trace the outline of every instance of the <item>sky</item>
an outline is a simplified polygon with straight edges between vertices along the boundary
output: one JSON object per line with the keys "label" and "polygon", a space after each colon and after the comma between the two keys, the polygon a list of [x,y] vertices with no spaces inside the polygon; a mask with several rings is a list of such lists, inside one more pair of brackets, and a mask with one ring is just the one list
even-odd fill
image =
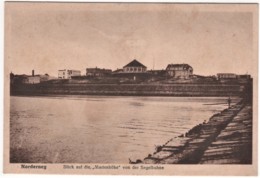
{"label": "sky", "polygon": [[255,23],[256,5],[228,4],[224,5],[204,4],[144,4],[136,3],[130,4],[122,3],[28,3],[11,3],[6,3],[5,10],[5,69],[16,74],[30,74],[33,68],[36,74],[48,74],[57,77],[59,69],[69,69],[80,70],[83,76],[86,72],[86,68],[97,67],[115,70],[122,67],[136,58],[149,69],[165,69],[169,63],[177,64],[186,63],[192,66],[195,74],[202,75],[213,75],[224,72],[242,74],[253,74],[257,69],[257,52],[256,48]]}

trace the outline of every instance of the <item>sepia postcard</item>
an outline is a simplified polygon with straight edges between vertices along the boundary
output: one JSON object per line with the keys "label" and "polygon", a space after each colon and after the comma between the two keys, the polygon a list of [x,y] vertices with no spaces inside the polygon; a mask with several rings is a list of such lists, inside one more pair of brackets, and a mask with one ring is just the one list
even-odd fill
{"label": "sepia postcard", "polygon": [[121,175],[257,175],[257,144],[258,66],[258,4],[241,4],[149,3],[27,2],[5,2],[4,80],[4,173],[54,174]]}

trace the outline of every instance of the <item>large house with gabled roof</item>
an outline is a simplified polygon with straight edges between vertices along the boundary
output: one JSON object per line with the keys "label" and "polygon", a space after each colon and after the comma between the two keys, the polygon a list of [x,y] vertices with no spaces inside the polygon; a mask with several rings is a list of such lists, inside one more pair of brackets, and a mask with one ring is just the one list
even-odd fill
{"label": "large house with gabled roof", "polygon": [[169,64],[166,69],[167,72],[169,76],[176,78],[182,78],[186,79],[190,77],[193,73],[193,68],[188,64]]}
{"label": "large house with gabled roof", "polygon": [[148,68],[141,63],[135,59],[123,67],[123,72],[126,73],[145,73],[147,69]]}

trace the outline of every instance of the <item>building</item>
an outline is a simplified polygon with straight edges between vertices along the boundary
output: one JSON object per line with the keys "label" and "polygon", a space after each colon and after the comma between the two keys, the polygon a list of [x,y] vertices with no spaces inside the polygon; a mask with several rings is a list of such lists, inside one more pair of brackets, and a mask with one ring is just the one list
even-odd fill
{"label": "building", "polygon": [[112,70],[110,69],[103,69],[99,68],[95,67],[97,68],[87,68],[86,71],[86,76],[91,76],[100,77],[107,76],[111,74],[112,74]]}
{"label": "building", "polygon": [[145,66],[135,59],[123,67],[123,72],[126,73],[145,73],[147,69],[147,67]]}
{"label": "building", "polygon": [[41,82],[41,80],[40,75],[35,75],[34,70],[32,70],[32,75],[30,76],[24,76],[23,80],[22,81],[23,83],[28,84],[37,84]]}
{"label": "building", "polygon": [[123,69],[115,69],[117,70],[113,71],[113,74],[122,73],[123,73]]}
{"label": "building", "polygon": [[166,69],[168,75],[175,78],[182,78],[186,79],[190,77],[193,73],[193,69],[190,65],[186,64],[169,64]]}
{"label": "building", "polygon": [[81,75],[81,71],[77,70],[69,70],[65,69],[63,70],[59,70],[58,73],[58,78],[61,79],[71,79],[72,76],[80,76]]}
{"label": "building", "polygon": [[16,75],[11,72],[10,75],[11,84],[35,84],[48,81],[56,78],[54,77],[52,77],[47,74],[41,75],[42,74],[35,75],[34,70],[32,70],[32,75],[27,75],[23,74],[21,75]]}
{"label": "building", "polygon": [[240,79],[251,79],[251,75],[245,74],[243,75],[237,75],[237,78]]}
{"label": "building", "polygon": [[218,80],[223,79],[236,79],[237,77],[237,75],[233,73],[218,73],[217,76]]}
{"label": "building", "polygon": [[43,75],[39,75],[40,77],[40,82],[44,82],[50,80],[50,76],[47,74]]}
{"label": "building", "polygon": [[148,70],[147,72],[154,75],[161,76],[165,76],[166,74],[166,70]]}
{"label": "building", "polygon": [[36,75],[34,74],[34,70],[32,70],[32,75],[24,75],[26,74],[18,75],[14,75],[12,72],[10,76],[11,76],[11,83],[15,83],[30,84],[36,84],[41,82],[41,78],[40,75]]}
{"label": "building", "polygon": [[28,84],[36,84],[41,82],[41,79],[39,75],[35,75],[33,76],[27,76],[23,81],[23,83]]}

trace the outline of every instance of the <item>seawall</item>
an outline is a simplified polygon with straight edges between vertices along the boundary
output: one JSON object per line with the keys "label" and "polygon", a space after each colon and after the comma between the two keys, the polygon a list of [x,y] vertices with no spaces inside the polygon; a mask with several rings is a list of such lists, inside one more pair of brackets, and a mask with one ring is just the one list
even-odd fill
{"label": "seawall", "polygon": [[228,109],[223,110],[222,112],[214,115],[210,118],[208,122],[200,124],[194,127],[185,134],[179,136],[171,139],[163,145],[157,147],[154,153],[150,154],[145,158],[131,163],[156,164],[252,164],[252,104],[242,101]]}
{"label": "seawall", "polygon": [[240,84],[183,84],[47,84],[41,83],[39,84],[21,84],[11,85],[11,95],[49,95],[47,94],[62,95],[119,95],[126,96],[124,95],[133,96],[241,96],[245,95],[250,87],[247,87],[250,85]]}

